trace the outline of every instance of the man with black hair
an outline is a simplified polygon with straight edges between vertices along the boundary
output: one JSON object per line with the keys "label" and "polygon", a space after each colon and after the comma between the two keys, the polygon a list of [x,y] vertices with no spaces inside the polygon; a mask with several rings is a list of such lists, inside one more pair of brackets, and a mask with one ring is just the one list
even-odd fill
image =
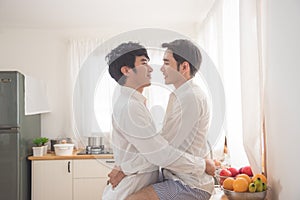
{"label": "man with black hair", "polygon": [[113,131],[112,136],[115,160],[117,169],[112,171],[110,175],[112,180],[114,171],[122,171],[125,173],[121,182],[116,183],[110,182],[113,184],[106,187],[103,195],[103,199],[108,199],[121,200],[140,189],[158,181],[158,165],[173,172],[189,174],[192,173],[201,174],[205,173],[206,168],[214,169],[213,164],[202,157],[174,148],[175,144],[170,143],[159,134],[156,133],[154,122],[145,104],[145,98],[142,94],[143,88],[150,85],[151,73],[153,70],[148,64],[149,59],[146,49],[138,43],[128,42],[130,43],[123,43],[113,50],[107,56],[110,74],[119,84],[115,98],[112,121],[113,125]]}

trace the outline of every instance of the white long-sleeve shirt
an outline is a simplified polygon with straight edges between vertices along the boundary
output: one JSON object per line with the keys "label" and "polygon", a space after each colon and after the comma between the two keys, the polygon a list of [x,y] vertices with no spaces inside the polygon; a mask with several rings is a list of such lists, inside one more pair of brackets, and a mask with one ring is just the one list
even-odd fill
{"label": "white long-sleeve shirt", "polygon": [[[209,152],[207,144],[207,135],[210,122],[211,113],[210,112],[208,100],[205,94],[198,85],[194,84],[193,80],[189,80],[177,89],[170,95],[170,99],[165,117],[163,129],[160,134],[174,147],[177,149],[198,157],[206,158]],[[214,187],[214,182],[213,177],[205,173],[205,163],[188,163],[193,166],[193,171],[184,171],[182,167],[187,164],[185,160],[176,160],[176,167],[172,166],[165,166],[164,174],[167,179],[179,180],[193,188],[198,188],[206,191],[212,194]],[[133,159],[121,164],[121,169],[133,169],[132,173],[136,172],[134,166],[139,165],[143,159],[138,155]],[[147,167],[147,162],[143,164]]]}
{"label": "white long-sleeve shirt", "polygon": [[[117,165],[121,166],[122,170],[129,175],[126,177],[127,185],[124,187],[137,187],[134,184],[130,185],[130,177],[134,174],[139,174],[133,178],[136,179],[141,179],[143,174],[147,175],[149,173],[157,170],[158,166],[165,167],[173,171],[188,173],[195,171],[198,173],[203,174],[205,170],[205,161],[202,157],[198,157],[179,150],[170,145],[160,134],[156,132],[155,126],[150,113],[144,104],[146,99],[142,94],[130,88],[121,86],[119,91],[114,96],[115,100],[113,112],[113,131],[112,136],[114,155],[115,160]],[[116,188],[115,195],[117,190],[124,192],[122,184],[123,180]],[[104,196],[109,196],[106,191],[111,191],[106,189]],[[152,184],[149,182],[145,182],[145,186]],[[135,190],[130,190],[131,192],[135,192]],[[200,166],[196,168],[195,166]]]}
{"label": "white long-sleeve shirt", "polygon": [[[182,151],[184,151],[193,155],[205,158],[208,154],[210,149],[208,148],[207,141],[207,135],[210,123],[211,114],[207,97],[198,85],[194,84],[193,80],[189,80],[174,91],[169,97],[174,99],[170,109],[169,106],[165,117],[164,124],[161,134],[172,145]],[[165,178],[179,180],[193,188],[198,188],[212,193],[214,186],[214,182],[213,177],[205,173],[198,173],[196,170],[190,173],[181,172],[168,169],[164,171]],[[199,166],[195,166],[196,169]]]}
{"label": "white long-sleeve shirt", "polygon": [[[139,165],[127,167],[124,163],[128,160],[132,161],[132,159],[140,156],[140,154],[144,156],[144,161],[147,161],[155,166],[166,167],[175,171],[182,171],[189,172],[194,169],[195,164],[198,165],[204,165],[204,167],[197,169],[197,172],[202,173],[205,171],[205,160],[200,157],[195,156],[179,150],[170,145],[168,141],[163,138],[156,130],[154,122],[149,111],[144,103],[146,99],[142,94],[128,87],[121,87],[120,94],[114,107],[113,116],[113,131],[114,155],[116,159],[116,165],[120,164],[125,173],[127,172],[134,173],[148,171],[154,167],[146,165],[148,169],[141,169]],[[178,164],[178,159],[187,163]],[[177,170],[179,166],[181,170]]]}

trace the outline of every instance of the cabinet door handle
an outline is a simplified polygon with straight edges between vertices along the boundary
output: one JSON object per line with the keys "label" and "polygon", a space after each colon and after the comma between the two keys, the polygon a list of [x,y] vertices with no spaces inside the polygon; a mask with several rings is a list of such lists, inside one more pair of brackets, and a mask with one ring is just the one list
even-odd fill
{"label": "cabinet door handle", "polygon": [[113,160],[107,160],[106,163],[115,163],[115,161]]}
{"label": "cabinet door handle", "polygon": [[69,160],[68,162],[68,173],[72,172],[71,171],[70,168],[70,164],[71,164]]}

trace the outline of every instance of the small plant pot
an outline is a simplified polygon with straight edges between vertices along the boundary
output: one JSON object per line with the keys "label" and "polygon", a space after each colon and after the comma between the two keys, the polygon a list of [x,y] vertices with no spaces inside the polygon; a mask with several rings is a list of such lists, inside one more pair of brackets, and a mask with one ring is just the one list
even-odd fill
{"label": "small plant pot", "polygon": [[49,145],[44,145],[43,148],[43,155],[46,155],[47,154],[48,146]]}
{"label": "small plant pot", "polygon": [[44,147],[32,147],[33,151],[33,156],[35,157],[39,156],[43,156],[44,154]]}

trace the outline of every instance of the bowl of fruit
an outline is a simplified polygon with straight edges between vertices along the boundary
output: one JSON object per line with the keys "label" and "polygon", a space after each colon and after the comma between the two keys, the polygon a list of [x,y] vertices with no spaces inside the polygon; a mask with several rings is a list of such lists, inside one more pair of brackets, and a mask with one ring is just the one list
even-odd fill
{"label": "bowl of fruit", "polygon": [[216,172],[217,179],[224,193],[229,200],[264,200],[266,196],[267,192],[267,181],[266,177],[262,174],[256,174],[254,175],[250,166],[244,166],[239,169],[232,167],[224,167]]}
{"label": "bowl of fruit", "polygon": [[251,193],[253,192],[236,192],[224,189],[223,188],[224,193],[227,197],[230,200],[264,200],[266,197],[267,191],[257,192]]}
{"label": "bowl of fruit", "polygon": [[235,177],[229,177],[224,180],[223,183],[221,187],[229,200],[263,200],[266,198],[267,192],[267,181],[266,177],[262,174],[255,174],[251,179],[248,175],[244,174],[240,174]]}

